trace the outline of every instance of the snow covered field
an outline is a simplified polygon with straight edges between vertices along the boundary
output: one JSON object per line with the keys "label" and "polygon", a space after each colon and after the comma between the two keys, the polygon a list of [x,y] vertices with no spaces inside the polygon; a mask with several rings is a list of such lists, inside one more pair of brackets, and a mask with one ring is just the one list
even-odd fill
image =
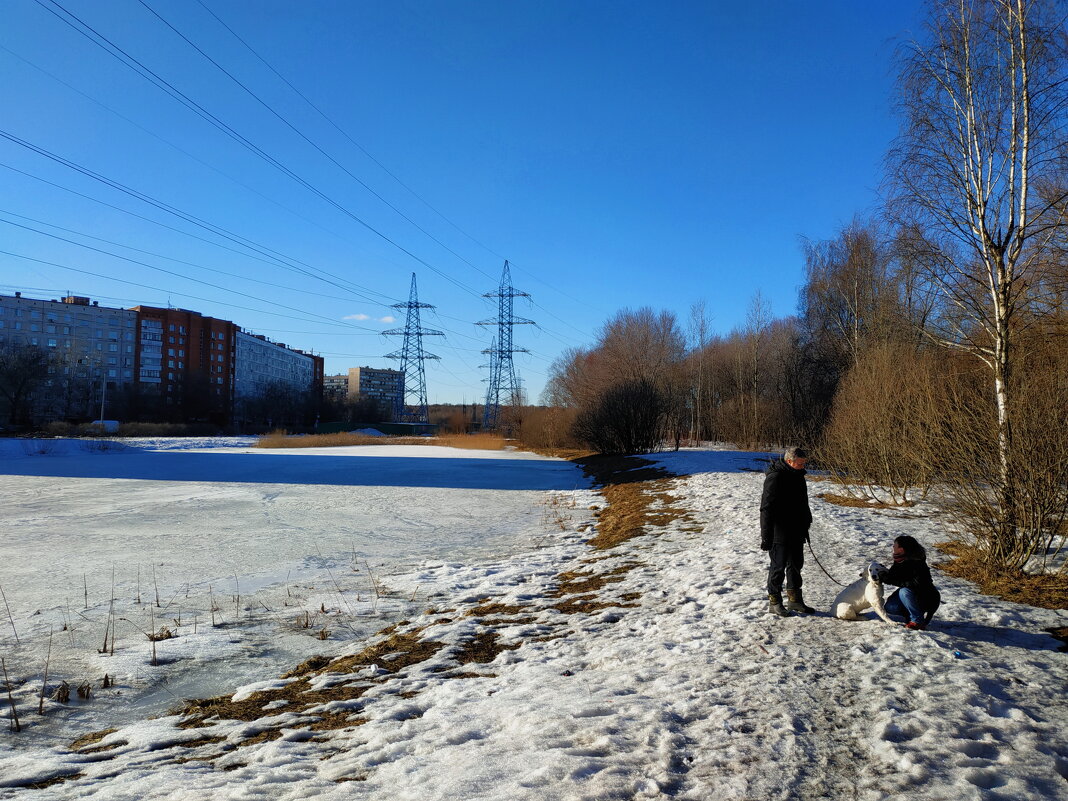
{"label": "snow covered field", "polygon": [[[20,450],[9,440],[0,458],[1,579],[21,642],[5,624],[0,648],[12,674],[24,732],[0,734],[0,798],[159,798],[590,799],[671,797],[693,799],[1068,799],[1068,656],[1043,628],[1068,624],[1068,613],[1028,608],[979,595],[967,583],[936,573],[945,603],[929,632],[912,632],[871,619],[853,624],[819,616],[781,620],[764,615],[765,555],[757,548],[756,509],[762,478],[755,454],[691,451],[654,457],[676,474],[672,492],[691,517],[602,553],[586,547],[598,499],[574,465],[527,454],[393,446],[257,452],[244,441],[217,442],[211,449],[140,441],[104,453],[62,441],[44,455]],[[271,698],[303,680],[276,678],[309,654],[351,655],[378,641],[368,636],[390,622],[408,641],[432,644],[417,662],[397,669],[399,653],[381,653],[376,664],[311,677],[317,691],[352,688],[351,697],[301,709],[280,696],[248,720],[206,720],[201,728],[181,728],[173,715],[154,718],[185,697],[236,692],[235,698]],[[892,537],[909,532],[928,545],[945,537],[929,507],[887,511],[836,507],[814,499],[813,547],[830,574],[847,583],[873,558],[888,560]],[[49,685],[94,680],[92,698],[35,711],[50,628],[53,636]],[[592,597],[610,605],[585,611],[562,604],[553,594],[567,570],[609,579]],[[825,611],[839,589],[811,562],[805,568],[807,600]],[[499,645],[489,663],[457,661],[474,640],[487,636]],[[146,632],[163,624],[179,635],[156,643],[160,664],[153,667]],[[73,738],[103,728],[117,728],[90,747],[71,751]],[[115,654],[98,654],[108,618],[116,618]],[[33,791],[18,786],[65,776],[74,778]],[[105,671],[117,679],[113,689],[98,686]]]}

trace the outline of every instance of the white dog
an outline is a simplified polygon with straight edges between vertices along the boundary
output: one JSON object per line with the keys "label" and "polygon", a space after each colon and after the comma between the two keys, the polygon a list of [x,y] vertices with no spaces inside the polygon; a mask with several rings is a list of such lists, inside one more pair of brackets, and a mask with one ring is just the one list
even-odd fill
{"label": "white dog", "polygon": [[838,594],[832,606],[831,612],[834,617],[846,620],[855,620],[860,619],[859,613],[871,608],[886,622],[892,625],[898,625],[886,613],[884,606],[882,574],[886,573],[886,568],[878,562],[871,562],[861,575],[861,579],[849,585]]}

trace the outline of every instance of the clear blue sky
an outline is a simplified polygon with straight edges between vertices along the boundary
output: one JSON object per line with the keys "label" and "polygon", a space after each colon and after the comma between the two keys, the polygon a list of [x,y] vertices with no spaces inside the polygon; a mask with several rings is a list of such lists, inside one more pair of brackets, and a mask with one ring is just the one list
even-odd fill
{"label": "clear blue sky", "polygon": [[[247,249],[4,138],[0,143],[0,244],[0,261],[0,292],[55,298],[68,291],[111,305],[173,305],[232,320],[247,329],[325,356],[328,374],[358,365],[390,366],[383,356],[401,345],[377,333],[405,322],[388,304],[407,299],[411,273],[417,272],[421,300],[438,306],[422,322],[448,334],[426,342],[443,360],[427,364],[431,403],[481,399],[491,331],[473,324],[496,314],[481,294],[495,289],[504,257],[512,261],[514,285],[533,296],[515,312],[540,324],[516,328],[517,366],[533,399],[541,392],[549,363],[564,347],[591,343],[601,323],[621,307],[670,308],[685,323],[691,303],[702,300],[721,334],[743,323],[752,297],[760,291],[776,317],[794,313],[803,275],[801,236],[819,240],[877,205],[882,158],[897,128],[892,114],[895,48],[919,32],[920,3],[807,2],[425,2],[182,0],[6,0],[0,32],[2,131],[289,259],[299,270],[332,275],[326,282],[249,255]],[[327,198],[329,202],[244,147],[66,24],[63,7]],[[153,10],[259,97],[252,97],[159,19]],[[328,123],[235,37],[234,32],[330,119]],[[8,224],[18,223],[144,263],[134,263]]]}

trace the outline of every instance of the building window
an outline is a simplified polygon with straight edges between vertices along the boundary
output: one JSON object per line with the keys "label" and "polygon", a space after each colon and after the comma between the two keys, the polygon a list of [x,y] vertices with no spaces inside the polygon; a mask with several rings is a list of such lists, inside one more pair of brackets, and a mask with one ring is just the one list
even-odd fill
{"label": "building window", "polygon": [[57,347],[58,343],[57,339],[53,338],[49,338],[48,341],[48,347],[53,347],[51,348]]}

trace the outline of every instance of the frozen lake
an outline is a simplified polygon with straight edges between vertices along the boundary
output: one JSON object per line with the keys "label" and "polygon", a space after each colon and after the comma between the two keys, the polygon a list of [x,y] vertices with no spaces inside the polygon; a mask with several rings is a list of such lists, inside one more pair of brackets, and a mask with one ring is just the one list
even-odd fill
{"label": "frozen lake", "polygon": [[[40,673],[52,631],[52,677],[74,683],[111,673],[129,686],[123,703],[133,715],[162,711],[184,697],[222,692],[247,681],[275,676],[310,653],[328,653],[347,641],[363,638],[428,600],[416,588],[402,597],[390,587],[390,578],[425,566],[503,558],[536,548],[548,533],[546,499],[554,492],[586,487],[588,482],[572,463],[521,452],[465,450],[432,446],[380,446],[279,450],[255,449],[247,438],[206,442],[195,440],[130,440],[101,448],[98,442],[70,440],[0,441],[0,530],[4,531],[0,582],[9,603],[20,643],[5,618],[1,638],[9,666],[17,674]],[[148,666],[148,633],[164,626],[198,634],[157,643],[163,667]],[[111,621],[115,624],[115,654],[99,654]]]}

